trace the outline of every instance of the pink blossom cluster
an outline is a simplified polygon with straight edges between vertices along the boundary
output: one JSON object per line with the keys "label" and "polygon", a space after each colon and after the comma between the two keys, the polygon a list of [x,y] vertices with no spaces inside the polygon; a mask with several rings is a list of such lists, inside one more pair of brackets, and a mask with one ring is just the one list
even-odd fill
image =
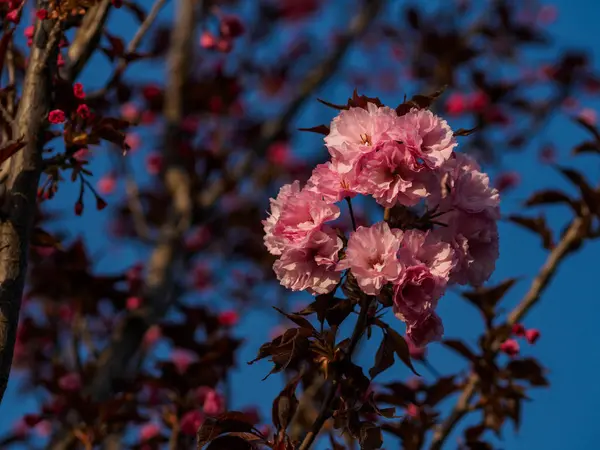
{"label": "pink blossom cluster", "polygon": [[[337,287],[344,271],[349,271],[365,294],[378,297],[386,285],[392,288],[394,314],[407,325],[407,336],[415,346],[420,347],[441,337],[444,327],[435,309],[447,286],[455,283],[479,286],[487,280],[494,269],[498,253],[499,192],[490,183],[489,178],[470,156],[455,152],[457,143],[447,122],[426,109],[414,109],[403,115],[388,107],[367,103],[366,107],[349,107],[333,119],[325,144],[331,156],[330,161],[317,166],[303,188],[298,181],[282,187],[277,197],[271,200],[270,215],[263,222],[267,250],[278,258],[274,264],[275,274],[283,286],[295,291],[306,290],[315,295],[329,293]],[[384,220],[369,227],[361,226],[349,235],[345,249],[341,231],[331,226],[340,215],[339,201],[352,198],[359,194],[370,196],[384,208],[402,206],[435,218],[427,229],[393,228]]]}

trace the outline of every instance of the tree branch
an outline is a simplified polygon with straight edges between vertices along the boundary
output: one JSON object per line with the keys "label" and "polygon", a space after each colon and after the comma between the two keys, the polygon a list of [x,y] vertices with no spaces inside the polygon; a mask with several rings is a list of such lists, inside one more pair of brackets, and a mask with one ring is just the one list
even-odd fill
{"label": "tree branch", "polygon": [[[529,289],[518,304],[508,316],[506,324],[510,326],[522,320],[526,314],[540,299],[542,294],[555,276],[561,263],[585,237],[585,219],[577,216],[571,223],[558,244],[550,253],[538,274],[532,282]],[[456,425],[471,409],[470,403],[476,392],[479,377],[473,372],[467,381],[462,393],[449,416],[436,428],[430,450],[440,450],[445,441]],[[497,339],[491,346],[496,352],[501,343],[501,339]]]}
{"label": "tree branch", "polygon": [[149,262],[142,308],[128,315],[119,326],[110,343],[99,358],[97,371],[91,385],[91,395],[98,400],[110,398],[113,383],[117,378],[122,377],[139,348],[145,333],[149,326],[162,318],[170,305],[173,297],[174,281],[180,259],[183,234],[189,228],[191,217],[191,205],[190,182],[186,166],[178,151],[180,123],[183,117],[183,105],[186,85],[192,58],[192,40],[196,19],[196,0],[179,0],[169,48],[167,91],[165,97],[164,114],[166,121],[164,155],[166,166],[163,176],[165,185],[172,198],[173,209],[160,231],[158,241]]}
{"label": "tree branch", "polygon": [[43,144],[43,133],[50,102],[50,73],[47,62],[49,54],[54,54],[58,44],[56,37],[60,31],[51,21],[37,21],[34,39],[16,118],[16,127],[20,136],[24,138],[26,146],[3,165],[2,170],[6,175],[3,198],[1,199],[0,240],[0,403],[6,390],[11,368],[22,294],[26,275],[29,242],[36,209],[36,195],[41,169],[41,152]]}

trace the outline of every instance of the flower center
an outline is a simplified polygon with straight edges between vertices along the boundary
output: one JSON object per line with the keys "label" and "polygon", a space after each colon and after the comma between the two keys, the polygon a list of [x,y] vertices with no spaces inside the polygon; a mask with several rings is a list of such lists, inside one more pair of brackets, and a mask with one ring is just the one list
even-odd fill
{"label": "flower center", "polygon": [[360,135],[361,141],[362,144],[365,145],[372,146],[372,139],[370,135],[365,133]]}

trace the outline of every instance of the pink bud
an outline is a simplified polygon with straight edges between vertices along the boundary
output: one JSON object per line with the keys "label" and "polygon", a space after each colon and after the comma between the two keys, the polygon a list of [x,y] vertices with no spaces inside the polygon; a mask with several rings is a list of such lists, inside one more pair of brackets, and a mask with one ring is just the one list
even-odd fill
{"label": "pink bud", "polygon": [[597,120],[597,115],[595,111],[589,108],[585,108],[580,111],[579,116],[580,119],[590,125],[595,125]]}
{"label": "pink bud", "polygon": [[89,107],[85,104],[80,104],[77,109],[77,113],[82,119],[87,120],[90,116],[90,111]]}
{"label": "pink bud", "polygon": [[206,414],[211,415],[218,415],[224,411],[224,401],[223,397],[214,390],[212,390],[207,393],[203,406],[203,410]]}
{"label": "pink bud", "polygon": [[138,149],[140,145],[141,141],[139,134],[133,132],[126,134],[125,142],[130,148],[131,151]]}
{"label": "pink bud", "polygon": [[158,153],[155,152],[148,155],[146,159],[146,168],[149,174],[154,175],[158,175],[162,169],[163,163],[163,157]]}
{"label": "pink bud", "polygon": [[99,192],[104,195],[109,195],[113,193],[115,189],[117,182],[116,177],[112,174],[108,174],[102,178],[98,181],[97,186]]}
{"label": "pink bud", "polygon": [[291,155],[291,149],[289,143],[286,141],[277,141],[272,144],[267,150],[267,157],[268,161],[275,165],[282,166],[287,166],[290,162],[292,158]]}
{"label": "pink bud", "polygon": [[221,40],[220,38],[216,44],[216,49],[221,52],[225,53],[229,53],[232,49],[233,45],[232,40],[227,38],[222,38]]}
{"label": "pink bud", "polygon": [[133,296],[126,299],[126,308],[131,311],[134,310],[138,309],[142,304],[142,300],[141,298],[136,296]]}
{"label": "pink bud", "polygon": [[407,406],[406,410],[406,414],[410,417],[414,419],[419,418],[420,414],[420,408],[416,405],[412,403],[411,403]]}
{"label": "pink bud", "polygon": [[59,378],[58,382],[58,386],[64,391],[68,392],[72,392],[80,390],[82,385],[81,380],[79,374],[75,372],[71,372],[66,374]]}
{"label": "pink bud", "polygon": [[143,87],[142,92],[143,97],[147,100],[150,101],[155,99],[161,95],[161,90],[158,86],[154,85],[147,85]]}
{"label": "pink bud", "polygon": [[529,329],[525,332],[525,336],[528,342],[533,345],[539,338],[540,334],[539,330],[535,329]]}
{"label": "pink bud", "polygon": [[158,436],[160,433],[160,426],[154,423],[148,423],[141,427],[139,431],[140,435],[140,440],[145,441],[147,441],[153,438]]}
{"label": "pink bud", "polygon": [[200,46],[203,48],[207,49],[211,49],[215,48],[217,42],[217,38],[211,33],[207,31],[206,31],[201,34],[200,41]]}
{"label": "pink bud", "polygon": [[48,16],[48,11],[45,9],[40,9],[36,11],[36,17],[40,20],[46,20]]}
{"label": "pink bud", "polygon": [[139,112],[138,107],[134,104],[130,102],[131,103],[126,103],[121,106],[121,110],[120,110],[122,118],[130,122],[134,122],[137,118],[139,114]]}
{"label": "pink bud", "polygon": [[520,349],[519,345],[517,341],[513,339],[508,339],[502,343],[500,347],[500,350],[507,354],[508,356],[513,357],[517,355],[518,355]]}
{"label": "pink bud", "polygon": [[76,98],[82,99],[85,98],[85,94],[84,89],[82,83],[81,83],[78,82],[73,85],[73,92]]}
{"label": "pink bud", "polygon": [[58,109],[55,109],[49,113],[48,118],[49,122],[53,124],[57,124],[64,123],[66,119],[65,114],[62,110]]}
{"label": "pink bud", "polygon": [[14,24],[18,23],[19,17],[19,10],[17,9],[13,9],[7,13],[5,17],[6,17],[7,22],[16,23]]}
{"label": "pink bud", "polygon": [[33,25],[29,26],[24,29],[24,36],[27,38],[33,38],[35,29]]}
{"label": "pink bud", "polygon": [[446,103],[446,110],[449,115],[459,115],[463,113],[467,110],[467,100],[464,95],[457,93],[452,93],[449,97]]}
{"label": "pink bud", "polygon": [[220,324],[227,327],[231,327],[235,326],[238,322],[239,320],[239,316],[237,312],[233,310],[229,310],[223,312],[219,314],[218,319]]}
{"label": "pink bud", "polygon": [[512,332],[515,336],[522,337],[525,335],[525,329],[523,325],[519,323],[517,323],[512,326]]}
{"label": "pink bud", "polygon": [[189,351],[184,349],[178,349],[178,348],[172,351],[171,360],[176,367],[179,373],[185,373],[190,364],[195,360],[195,356]]}

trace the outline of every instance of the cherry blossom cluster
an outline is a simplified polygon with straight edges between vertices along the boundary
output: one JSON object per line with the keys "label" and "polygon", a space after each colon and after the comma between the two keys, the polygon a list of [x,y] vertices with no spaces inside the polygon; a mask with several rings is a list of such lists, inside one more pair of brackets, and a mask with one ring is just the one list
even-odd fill
{"label": "cherry blossom cluster", "polygon": [[[428,110],[415,108],[402,115],[388,107],[367,103],[365,107],[349,107],[334,118],[325,142],[332,160],[316,167],[304,188],[298,181],[282,187],[277,197],[271,200],[271,212],[263,223],[267,250],[278,258],[274,264],[274,272],[283,286],[295,291],[305,290],[315,295],[329,293],[337,287],[344,272],[349,270],[362,291],[369,296],[379,296],[386,285],[393,293],[393,312],[407,327],[407,337],[418,347],[440,338],[443,332],[442,322],[435,311],[438,301],[449,284],[480,286],[490,277],[498,257],[499,192],[490,185],[490,179],[470,156],[455,152],[457,142],[448,123]],[[384,208],[404,207],[423,217],[434,217],[426,227],[412,228],[408,225],[392,229],[386,220],[368,227],[360,226],[346,239],[333,223],[342,214],[336,203],[345,199],[349,200],[359,194],[370,196]]]}

